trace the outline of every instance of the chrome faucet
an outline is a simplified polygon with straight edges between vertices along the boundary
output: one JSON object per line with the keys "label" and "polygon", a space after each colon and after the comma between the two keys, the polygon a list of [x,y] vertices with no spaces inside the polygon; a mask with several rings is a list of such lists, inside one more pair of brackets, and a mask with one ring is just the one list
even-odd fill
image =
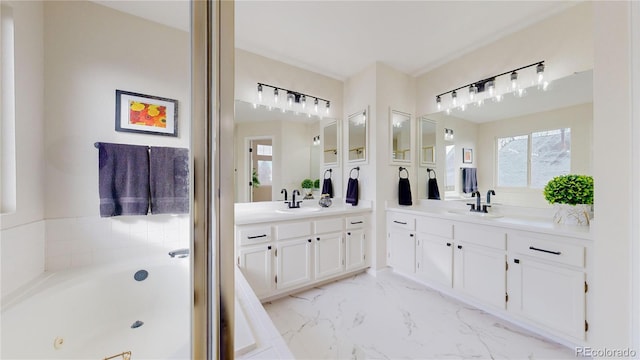
{"label": "chrome faucet", "polygon": [[300,193],[299,190],[295,189],[292,192],[292,200],[289,202],[287,202],[289,208],[299,208],[300,206],[301,201],[296,201],[296,195],[298,195],[299,197]]}
{"label": "chrome faucet", "polygon": [[184,258],[188,256],[190,252],[190,250],[186,248],[182,248],[184,249],[177,249],[169,252],[168,255],[172,258],[178,257],[179,258]]}

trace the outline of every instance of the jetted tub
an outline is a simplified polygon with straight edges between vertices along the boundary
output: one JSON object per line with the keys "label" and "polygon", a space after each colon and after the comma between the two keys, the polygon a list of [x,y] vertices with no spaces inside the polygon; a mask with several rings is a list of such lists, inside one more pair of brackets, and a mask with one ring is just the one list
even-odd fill
{"label": "jetted tub", "polygon": [[[0,359],[101,359],[124,352],[131,351],[131,359],[190,359],[190,282],[188,258],[170,258],[154,260],[142,259],[120,265],[74,269],[47,274],[20,293],[2,301],[1,334]],[[140,281],[133,278],[140,269],[148,273],[144,280]],[[145,274],[141,272],[136,277],[141,280]]]}

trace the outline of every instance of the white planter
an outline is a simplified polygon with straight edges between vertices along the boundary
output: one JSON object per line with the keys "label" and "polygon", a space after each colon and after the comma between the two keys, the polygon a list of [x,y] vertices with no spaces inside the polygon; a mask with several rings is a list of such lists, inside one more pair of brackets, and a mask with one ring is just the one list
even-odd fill
{"label": "white planter", "polygon": [[574,225],[587,226],[590,224],[590,219],[593,219],[593,214],[592,205],[586,204],[568,205],[570,204],[554,204],[556,211],[554,218],[554,222],[560,224]]}

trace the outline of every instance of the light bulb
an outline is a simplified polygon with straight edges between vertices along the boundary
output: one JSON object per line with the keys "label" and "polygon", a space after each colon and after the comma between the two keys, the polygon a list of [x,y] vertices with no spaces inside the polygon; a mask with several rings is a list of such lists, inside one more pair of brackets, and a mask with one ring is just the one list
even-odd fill
{"label": "light bulb", "polygon": [[544,78],[544,74],[545,66],[543,63],[539,63],[536,67],[537,78],[538,84],[542,84]]}
{"label": "light bulb", "polygon": [[442,107],[441,101],[441,97],[439,96],[437,96],[436,99],[437,107],[438,111],[440,111]]}
{"label": "light bulb", "polygon": [[293,103],[294,95],[292,93],[288,93],[287,96],[287,103],[290,109],[292,107]]}
{"label": "light bulb", "polygon": [[469,88],[469,98],[472,102],[474,100],[476,93],[477,95],[477,90],[478,90],[474,83]]}
{"label": "light bulb", "polygon": [[278,88],[274,89],[274,103],[277,104],[278,104],[278,89],[276,89]]}
{"label": "light bulb", "polygon": [[258,98],[259,102],[262,102],[262,98],[263,92],[262,84],[258,84],[257,93],[258,91]]}
{"label": "light bulb", "polygon": [[301,95],[300,98],[300,103],[302,107],[303,111],[306,107],[306,97],[305,95]]}
{"label": "light bulb", "polygon": [[495,92],[495,82],[492,80],[486,83],[487,88],[488,86],[489,97],[493,97]]}
{"label": "light bulb", "polygon": [[451,95],[452,97],[452,102],[453,106],[457,106],[457,92],[455,91],[453,91]]}
{"label": "light bulb", "polygon": [[326,114],[329,114],[330,107],[330,103],[328,100],[326,103]]}
{"label": "light bulb", "polygon": [[317,97],[314,101],[314,110],[317,114],[318,112],[318,101]]}
{"label": "light bulb", "polygon": [[518,81],[517,83],[518,76],[517,72],[513,71],[510,75],[511,85],[511,90],[514,91],[518,88]]}

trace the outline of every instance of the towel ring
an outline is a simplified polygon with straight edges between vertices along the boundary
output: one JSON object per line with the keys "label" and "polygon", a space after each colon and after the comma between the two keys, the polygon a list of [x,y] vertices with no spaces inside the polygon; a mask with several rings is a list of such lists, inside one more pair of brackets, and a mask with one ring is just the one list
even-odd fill
{"label": "towel ring", "polygon": [[428,168],[426,169],[428,174],[429,179],[432,179],[431,175],[433,174],[434,177],[432,178],[436,178],[437,176],[436,171],[432,169]]}
{"label": "towel ring", "polygon": [[[332,170],[331,168],[326,170],[325,170],[323,178],[326,179],[330,179],[332,175]],[[328,171],[329,173],[329,178],[326,177],[327,173]]]}
{"label": "towel ring", "polygon": [[[357,179],[359,176],[359,172],[360,168],[359,166],[354,168],[353,167],[350,171],[350,173],[349,177],[354,179]],[[353,177],[353,172],[354,170],[357,171],[356,177],[354,178]]]}
{"label": "towel ring", "polygon": [[408,169],[403,167],[399,167],[399,177],[402,178],[402,171],[405,171],[407,175],[407,179],[409,178],[409,174]]}

